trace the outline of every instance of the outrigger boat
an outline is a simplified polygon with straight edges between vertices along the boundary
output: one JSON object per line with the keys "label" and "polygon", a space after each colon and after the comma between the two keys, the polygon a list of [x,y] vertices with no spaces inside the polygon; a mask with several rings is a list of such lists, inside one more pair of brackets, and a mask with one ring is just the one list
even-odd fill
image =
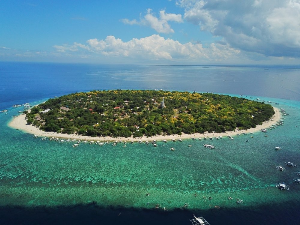
{"label": "outrigger boat", "polygon": [[213,145],[207,144],[202,145],[206,148],[213,149],[215,148]]}
{"label": "outrigger boat", "polygon": [[276,185],[277,188],[281,190],[289,190],[289,186],[288,186],[284,183],[278,183],[280,184]]}
{"label": "outrigger boat", "polygon": [[286,165],[289,167],[296,167],[296,164],[295,164],[291,162],[286,162]]}
{"label": "outrigger boat", "polygon": [[280,171],[284,171],[285,168],[281,166],[277,166],[276,168]]}
{"label": "outrigger boat", "polygon": [[298,184],[300,184],[300,179],[298,178],[299,179],[295,179],[294,182]]}
{"label": "outrigger boat", "polygon": [[191,221],[193,225],[211,225],[207,222],[209,221],[207,221],[202,217],[197,217],[194,215],[193,214],[194,218],[191,220],[189,221]]}

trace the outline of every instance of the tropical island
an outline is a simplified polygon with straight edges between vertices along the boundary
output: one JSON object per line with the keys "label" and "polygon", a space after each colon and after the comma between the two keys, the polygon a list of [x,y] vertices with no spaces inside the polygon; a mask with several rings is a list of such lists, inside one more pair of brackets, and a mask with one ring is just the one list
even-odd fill
{"label": "tropical island", "polygon": [[274,108],[269,104],[262,102],[255,101],[244,98],[210,93],[205,93],[153,90],[108,90],[98,91],[93,91],[76,93],[50,99],[43,103],[36,106],[25,112],[27,123],[34,126],[43,131],[65,134],[74,134],[82,136],[101,137],[113,137],[111,138],[123,137],[127,138],[152,137],[158,135],[174,135],[202,133],[223,133],[228,131],[245,130],[256,127],[266,121],[270,120],[275,113]]}

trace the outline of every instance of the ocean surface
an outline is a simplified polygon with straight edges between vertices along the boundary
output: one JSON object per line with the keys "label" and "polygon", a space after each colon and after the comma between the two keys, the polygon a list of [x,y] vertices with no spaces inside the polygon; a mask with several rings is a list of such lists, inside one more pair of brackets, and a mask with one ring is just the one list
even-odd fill
{"label": "ocean surface", "polygon": [[[287,167],[286,162],[300,163],[300,66],[149,66],[127,65],[104,65],[0,62],[0,163],[0,224],[179,224],[191,224],[192,215],[203,216],[211,225],[290,224],[300,224],[300,185],[293,181],[299,178],[299,167]],[[159,142],[157,147],[143,143],[119,143],[114,146],[110,143],[82,143],[76,148],[72,147],[74,142],[68,140],[56,141],[38,137],[9,128],[7,123],[24,108],[12,105],[28,103],[33,105],[54,97],[76,92],[111,89],[156,89],[186,91],[209,92],[239,96],[268,103],[283,110],[282,125],[275,126],[267,131],[237,136],[232,140],[225,136],[218,139],[212,135],[206,140],[191,139],[180,142]],[[276,186],[280,181],[289,186],[289,190],[280,191]],[[215,149],[204,149],[203,144],[214,144]],[[282,166],[286,169],[280,172],[276,166]],[[281,149],[275,150],[278,145]]]}

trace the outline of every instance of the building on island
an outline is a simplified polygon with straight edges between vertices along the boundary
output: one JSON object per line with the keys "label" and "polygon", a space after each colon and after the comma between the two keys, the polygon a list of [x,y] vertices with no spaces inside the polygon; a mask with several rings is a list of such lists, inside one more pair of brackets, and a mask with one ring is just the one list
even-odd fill
{"label": "building on island", "polygon": [[161,108],[165,108],[166,106],[165,107],[164,96],[160,106]]}

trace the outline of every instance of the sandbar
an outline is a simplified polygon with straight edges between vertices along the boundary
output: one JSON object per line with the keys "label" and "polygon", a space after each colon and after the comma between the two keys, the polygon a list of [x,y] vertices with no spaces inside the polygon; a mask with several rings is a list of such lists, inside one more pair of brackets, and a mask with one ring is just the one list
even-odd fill
{"label": "sandbar", "polygon": [[119,141],[123,142],[128,141],[128,142],[147,141],[152,141],[156,140],[156,141],[185,139],[200,138],[205,138],[225,136],[234,136],[239,135],[245,133],[252,133],[259,132],[264,129],[267,129],[276,124],[281,120],[281,113],[279,109],[273,106],[275,113],[269,121],[264,121],[261,125],[257,125],[255,128],[251,128],[246,130],[240,130],[236,129],[235,131],[227,131],[223,133],[196,133],[192,134],[170,135],[158,135],[150,137],[140,137],[136,138],[132,137],[119,137],[115,138],[111,137],[95,137],[85,136],[74,134],[65,134],[53,132],[47,132],[43,131],[36,127],[32,125],[28,125],[26,119],[26,114],[21,114],[16,116],[9,122],[8,126],[12,128],[20,130],[26,133],[29,133],[39,137],[50,137],[66,139],[73,139],[91,141],[112,142]]}

